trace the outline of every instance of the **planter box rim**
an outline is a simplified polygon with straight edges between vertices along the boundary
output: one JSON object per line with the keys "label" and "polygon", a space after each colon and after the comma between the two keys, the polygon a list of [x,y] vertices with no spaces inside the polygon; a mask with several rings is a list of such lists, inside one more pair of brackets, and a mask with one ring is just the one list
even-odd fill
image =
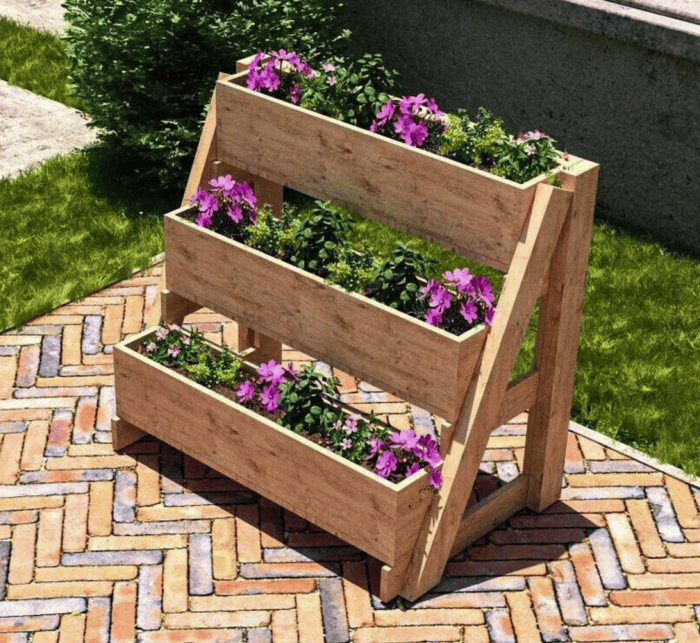
{"label": "planter box rim", "polygon": [[[289,438],[300,442],[304,445],[315,450],[324,456],[334,461],[338,460],[361,475],[368,477],[374,482],[383,486],[395,493],[399,493],[408,487],[421,482],[427,482],[428,473],[423,469],[418,473],[398,483],[393,483],[323,447],[264,417],[223,396],[217,392],[198,383],[142,355],[133,346],[142,341],[155,333],[159,326],[153,326],[120,342],[115,346],[115,350],[128,351],[134,358],[151,366],[162,370],[179,381],[195,386],[213,396],[220,403],[233,406],[237,411],[253,417],[258,421],[266,423],[270,427],[283,433]],[[203,340],[208,346],[222,352],[223,348],[204,339]],[[189,336],[189,332],[182,328],[178,329]],[[442,470],[442,461],[436,468]]]}
{"label": "planter box rim", "polygon": [[[538,175],[524,183],[519,183],[476,168],[416,147],[410,146],[400,141],[394,140],[358,126],[352,125],[339,120],[270,96],[248,89],[247,86],[237,84],[233,81],[247,78],[249,71],[245,70],[221,80],[216,80],[217,84],[221,84],[273,102],[277,104],[281,103],[303,114],[310,114],[317,118],[342,127],[349,128],[353,131],[359,131],[376,140],[396,145],[401,149],[409,149],[417,153],[424,155],[426,159],[433,159],[455,167],[462,168],[472,172],[476,172],[478,176],[487,176],[494,180],[500,181],[513,188],[518,188],[524,191],[546,179],[546,172]],[[548,171],[554,174],[565,169],[561,161],[563,153],[558,150],[560,156],[555,166]]]}
{"label": "planter box rim", "polygon": [[[482,323],[466,331],[460,335],[456,335],[443,329],[428,324],[424,321],[400,311],[391,308],[382,303],[356,292],[348,291],[336,284],[330,284],[320,277],[316,275],[249,246],[191,222],[182,217],[184,213],[194,210],[196,205],[185,206],[165,214],[164,216],[173,219],[194,229],[213,236],[217,240],[224,240],[234,244],[238,247],[259,257],[263,257],[275,263],[280,267],[287,268],[328,287],[332,287],[352,297],[358,298],[364,302],[368,302],[373,306],[380,307],[381,311],[394,313],[404,319],[421,327],[458,343],[464,342],[481,331],[489,332],[489,327]],[[165,259],[167,264],[167,251]]]}

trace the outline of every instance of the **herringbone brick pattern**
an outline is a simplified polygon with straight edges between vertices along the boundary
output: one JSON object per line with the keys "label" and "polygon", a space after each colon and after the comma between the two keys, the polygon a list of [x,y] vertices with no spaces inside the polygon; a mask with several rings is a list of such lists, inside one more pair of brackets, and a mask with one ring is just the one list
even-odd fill
{"label": "herringbone brick pattern", "polygon": [[[180,642],[275,643],[461,641],[472,643],[527,643],[543,641],[656,641],[699,642],[700,592],[700,489],[587,438],[570,431],[562,500],[539,515],[524,510],[449,562],[442,584],[416,604],[382,604],[376,597],[379,564],[363,553],[159,441],[149,437],[116,455],[111,447],[110,419],[114,412],[112,345],[157,320],[161,265],[27,323],[24,328],[0,335],[0,643],[75,643]],[[483,497],[520,472],[525,442],[524,416],[492,434],[475,493]],[[365,409],[372,407],[397,427],[432,424],[430,415],[340,373],[344,399]],[[186,318],[213,341],[234,344],[234,325],[205,310]],[[286,349],[285,359],[302,360],[307,357]]]}

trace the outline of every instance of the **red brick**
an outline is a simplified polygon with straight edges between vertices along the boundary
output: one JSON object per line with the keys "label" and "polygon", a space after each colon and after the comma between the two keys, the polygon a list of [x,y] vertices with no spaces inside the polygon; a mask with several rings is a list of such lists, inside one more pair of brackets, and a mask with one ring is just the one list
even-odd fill
{"label": "red brick", "polygon": [[8,598],[12,600],[54,598],[60,598],[66,596],[111,596],[113,583],[105,581],[86,581],[47,582],[36,582],[28,584],[8,586]]}
{"label": "red brick", "polygon": [[478,625],[484,623],[484,616],[482,610],[476,609],[456,609],[426,608],[426,609],[402,611],[398,610],[383,610],[375,612],[375,619],[376,625],[386,627],[432,625]]}
{"label": "red brick", "polygon": [[346,562],[342,564],[343,574],[343,587],[347,611],[349,627],[354,628],[369,626],[373,624],[373,613],[366,570],[364,562]]}
{"label": "red brick", "polygon": [[63,508],[44,509],[40,515],[37,543],[36,556],[36,562],[37,566],[57,566],[60,561],[62,531],[63,529]]}
{"label": "red brick", "polygon": [[90,484],[88,526],[90,536],[106,535],[110,534],[112,529],[113,482],[109,481],[98,481]]}
{"label": "red brick", "polygon": [[63,541],[62,550],[68,552],[76,552],[85,550],[87,542],[87,526],[88,504],[89,499],[87,494],[71,494],[66,497],[66,503],[65,507],[66,519],[64,522]]}
{"label": "red brick", "polygon": [[669,554],[674,557],[681,558],[689,557],[690,558],[700,557],[700,543],[666,543]]}
{"label": "red brick", "polygon": [[665,558],[661,559],[650,559],[646,561],[648,571],[654,573],[681,573],[700,572],[700,558]]}
{"label": "red brick", "polygon": [[667,555],[660,537],[647,500],[645,499],[631,499],[626,502],[633,528],[643,555],[649,558],[661,558]]}
{"label": "red brick", "polygon": [[537,629],[542,633],[546,640],[558,640],[563,628],[563,623],[557,602],[552,581],[550,578],[532,577],[528,579],[533,607],[537,616]]}
{"label": "red brick", "polygon": [[626,591],[611,591],[609,595],[609,599],[613,604],[625,607],[636,606],[677,605],[686,605],[700,603],[700,589],[656,589],[652,590]]}
{"label": "red brick", "polygon": [[541,639],[537,622],[530,599],[527,592],[508,592],[506,597],[510,610],[511,619],[518,643],[541,643]]}
{"label": "red brick", "polygon": [[13,484],[17,481],[20,468],[20,460],[24,438],[24,433],[10,433],[3,436],[2,442],[0,450],[0,484]]}
{"label": "red brick", "polygon": [[679,643],[700,643],[700,635],[697,624],[693,623],[678,623],[673,627],[676,639]]}
{"label": "red brick", "polygon": [[63,330],[61,361],[62,365],[79,365],[81,362],[82,352],[81,348],[82,324],[66,325]]}
{"label": "red brick", "polygon": [[11,555],[10,559],[8,579],[9,583],[14,584],[31,583],[34,568],[35,548],[36,533],[37,529],[35,524],[23,524],[14,527],[13,531]]}
{"label": "red brick", "polygon": [[163,588],[164,586],[163,601],[163,612],[183,612],[187,609],[188,591],[187,560],[187,549],[165,551],[164,573]]}
{"label": "red brick", "polygon": [[124,314],[124,306],[121,302],[119,305],[110,305],[105,308],[101,340],[103,345],[110,345],[118,343],[121,339],[121,330]]}
{"label": "red brick", "polygon": [[[646,641],[668,640],[672,635],[671,629],[668,625],[660,624],[642,624],[640,625],[630,625],[624,628],[624,640],[630,643],[641,642],[642,639]],[[620,641],[620,635],[619,626],[583,626],[569,628],[569,635],[573,641],[595,642],[612,641]]]}
{"label": "red brick", "polygon": [[136,635],[135,629],[136,611],[136,582],[116,582],[114,588],[111,618],[111,632],[110,643],[134,643]]}
{"label": "red brick", "polygon": [[43,456],[49,432],[49,422],[45,420],[34,420],[29,423],[26,433],[21,461],[21,470],[28,471],[39,470],[43,462]]}
{"label": "red brick", "polygon": [[324,635],[321,611],[320,597],[318,593],[308,593],[296,596],[297,614],[297,626],[299,639],[304,643],[324,643],[325,638]]}
{"label": "red brick", "polygon": [[213,575],[214,579],[225,580],[237,578],[237,567],[235,521],[234,517],[227,519],[217,519],[212,522],[212,545]]}
{"label": "red brick", "polygon": [[154,454],[145,454],[138,456],[137,475],[137,504],[141,506],[157,505],[160,501],[160,475],[158,467],[158,455]]}
{"label": "red brick", "polygon": [[17,355],[10,355],[6,356],[0,356],[0,399],[11,399],[14,388],[14,383],[18,360]]}
{"label": "red brick", "polygon": [[689,487],[688,483],[681,481],[674,477],[667,474],[665,476],[666,486],[679,522],[682,528],[700,528],[700,516],[694,499]]}
{"label": "red brick", "polygon": [[592,607],[589,612],[590,621],[596,624],[623,624],[646,623],[672,623],[684,621],[691,621],[695,618],[692,607],[686,606],[646,606],[644,607],[608,607],[604,608]]}
{"label": "red brick", "polygon": [[92,433],[95,426],[96,412],[96,401],[91,398],[80,398],[75,417],[73,431],[73,441],[82,440],[91,440]]}
{"label": "red brick", "polygon": [[259,594],[288,593],[295,594],[312,592],[316,590],[316,581],[312,579],[267,579],[245,580],[240,579],[235,581],[221,581],[216,583],[215,593],[218,595],[236,595],[243,594],[250,595]]}
{"label": "red brick", "polygon": [[642,559],[641,554],[627,516],[623,514],[608,514],[607,519],[609,531],[619,558],[623,571],[630,573],[644,573],[646,568]]}
{"label": "red brick", "polygon": [[659,486],[663,485],[663,475],[659,472],[654,473],[610,473],[594,474],[590,473],[580,474],[568,474],[567,481],[570,487],[608,487],[631,486]]}
{"label": "red brick", "polygon": [[257,562],[261,560],[262,556],[259,527],[258,507],[254,505],[240,505],[236,509],[237,554],[239,562]]}
{"label": "red brick", "polygon": [[355,630],[353,639],[354,643],[397,643],[427,641],[435,642],[450,641],[458,641],[462,640],[459,626],[404,626],[389,628],[376,627],[362,628]]}

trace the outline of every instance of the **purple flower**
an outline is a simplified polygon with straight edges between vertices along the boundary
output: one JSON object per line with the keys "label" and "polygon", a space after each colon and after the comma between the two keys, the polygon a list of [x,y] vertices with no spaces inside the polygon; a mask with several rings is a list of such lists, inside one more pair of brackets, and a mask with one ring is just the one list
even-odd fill
{"label": "purple flower", "polygon": [[329,73],[337,70],[337,66],[336,66],[331,63],[326,63],[322,64],[322,66],[323,70],[327,73]]}
{"label": "purple flower", "polygon": [[473,301],[469,300],[461,303],[459,312],[468,323],[471,323],[477,319],[477,308]]}
{"label": "purple flower", "polygon": [[298,57],[294,52],[289,52],[288,54],[285,50],[281,49],[277,52],[271,52],[273,59],[277,61],[281,61],[286,60],[293,66],[297,68],[302,64]]}
{"label": "purple flower", "polygon": [[289,362],[287,369],[286,369],[289,374],[289,375],[297,382],[301,381],[298,375],[295,371],[292,362]]}
{"label": "purple flower", "polygon": [[443,481],[441,473],[438,469],[431,469],[429,475],[429,482],[435,489],[439,489]]}
{"label": "purple flower", "polygon": [[298,105],[300,101],[301,88],[299,84],[294,84],[290,90],[289,97],[292,104]]}
{"label": "purple flower", "polygon": [[336,79],[334,76],[331,76],[327,78],[327,83],[332,86],[336,84]]}
{"label": "purple flower", "polygon": [[242,219],[243,214],[240,203],[236,202],[232,202],[234,203],[229,204],[227,208],[227,214],[235,223],[239,223]]}
{"label": "purple flower", "polygon": [[407,450],[413,450],[418,444],[418,437],[413,430],[408,429],[393,433],[389,436],[394,448],[401,448]]}
{"label": "purple flower", "polygon": [[212,223],[212,212],[200,212],[196,219],[196,224],[201,227],[207,228],[211,227]]}
{"label": "purple flower", "polygon": [[179,354],[180,350],[181,350],[179,346],[175,345],[174,345],[169,348],[168,353],[174,357],[175,357]]}
{"label": "purple flower", "polygon": [[420,465],[417,463],[413,463],[407,468],[406,473],[406,478],[410,477],[416,473],[418,473],[421,469]]}
{"label": "purple flower", "polygon": [[429,303],[430,307],[438,310],[438,312],[443,313],[451,304],[451,294],[443,286],[439,285],[432,291]]}
{"label": "purple flower", "polygon": [[440,110],[439,109],[435,100],[431,98],[427,100],[426,105],[427,110],[435,116],[439,118],[445,116],[445,113]]}
{"label": "purple flower", "polygon": [[425,316],[425,321],[430,325],[437,326],[441,323],[442,319],[442,311],[435,309],[429,309]]}
{"label": "purple flower", "polygon": [[525,152],[528,156],[532,156],[533,155],[535,151],[535,147],[532,145],[527,145],[524,149]]}
{"label": "purple flower", "polygon": [[209,180],[209,184],[212,189],[216,191],[227,191],[233,188],[234,184],[235,184],[230,174],[223,176],[223,175],[213,179]]}
{"label": "purple flower", "polygon": [[486,310],[484,318],[484,324],[488,326],[492,324],[495,312],[495,308],[491,307]]}
{"label": "purple flower", "polygon": [[257,371],[259,378],[258,383],[269,382],[274,385],[282,383],[284,380],[285,369],[273,360],[271,360],[266,364],[262,364]]}
{"label": "purple flower", "polygon": [[160,327],[156,330],[155,334],[159,340],[163,340],[168,335],[169,331],[166,327]]}
{"label": "purple flower", "polygon": [[155,351],[156,346],[154,342],[150,342],[150,343],[146,345],[146,351],[148,352],[152,352],[154,349]]}
{"label": "purple flower", "polygon": [[422,93],[415,96],[403,97],[400,103],[400,110],[403,115],[416,115],[421,107],[427,102],[424,95]]}
{"label": "purple flower", "polygon": [[427,283],[421,290],[420,299],[424,299],[427,295],[431,294],[442,286],[432,279],[430,279]]}
{"label": "purple flower", "polygon": [[190,344],[190,338],[186,336],[183,336],[181,339],[182,343],[187,346],[188,345]]}
{"label": "purple flower", "polygon": [[419,146],[424,142],[428,134],[427,127],[424,122],[414,123],[410,116],[402,115],[394,126],[395,130],[402,138],[405,143],[412,146]]}
{"label": "purple flower", "polygon": [[237,396],[240,402],[246,402],[252,400],[254,396],[255,392],[254,387],[251,382],[246,380],[240,384],[237,390]]}
{"label": "purple flower", "polygon": [[303,75],[308,78],[314,78],[317,74],[306,62],[302,62],[298,67],[299,72]]}
{"label": "purple flower", "polygon": [[443,274],[444,279],[455,286],[459,292],[465,292],[473,277],[470,275],[468,267],[461,269],[456,269],[453,271],[448,271]]}
{"label": "purple flower", "polygon": [[257,199],[250,184],[242,180],[241,182],[235,183],[228,196],[233,199],[243,200],[249,207],[254,208],[257,202]]}
{"label": "purple flower", "polygon": [[475,276],[468,285],[467,292],[471,295],[485,302],[492,303],[494,299],[494,297],[491,286],[487,278],[481,275],[479,276]]}
{"label": "purple flower", "polygon": [[257,53],[251,62],[248,69],[251,70],[257,69],[257,67],[261,60],[264,54],[260,49]]}
{"label": "purple flower", "polygon": [[370,448],[370,452],[366,459],[370,460],[384,445],[383,441],[376,436],[371,436],[368,441]]}
{"label": "purple flower", "polygon": [[389,101],[382,106],[382,107],[375,115],[376,120],[372,122],[375,127],[384,125],[394,116],[395,111],[395,107],[392,101]]}
{"label": "purple flower", "polygon": [[353,433],[358,431],[357,420],[358,422],[358,416],[351,416],[345,419],[345,432],[349,435]]}
{"label": "purple flower", "polygon": [[273,383],[263,387],[260,397],[266,411],[269,412],[273,412],[277,410],[280,391]]}
{"label": "purple flower", "polygon": [[396,470],[397,464],[398,464],[397,459],[391,451],[384,451],[379,457],[374,471],[382,478],[388,478],[391,473]]}
{"label": "purple flower", "polygon": [[344,450],[348,449],[352,446],[352,442],[348,437],[341,442],[341,449]]}
{"label": "purple flower", "polygon": [[432,466],[436,466],[441,460],[438,448],[432,436],[428,434],[419,437],[417,448],[414,450],[414,454]]}

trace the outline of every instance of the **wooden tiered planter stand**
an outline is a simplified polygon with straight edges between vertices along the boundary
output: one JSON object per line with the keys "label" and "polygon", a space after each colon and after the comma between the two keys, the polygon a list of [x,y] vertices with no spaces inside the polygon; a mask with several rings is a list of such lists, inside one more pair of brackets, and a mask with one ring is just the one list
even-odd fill
{"label": "wooden tiered planter stand", "polygon": [[[237,75],[220,74],[180,211],[166,215],[166,288],[162,293],[162,320],[178,324],[190,313],[204,306],[239,321],[239,348],[248,348],[252,360],[280,359],[282,341],[435,413],[442,419],[443,487],[435,494],[420,493],[425,473],[394,486],[335,456],[301,444],[301,438],[266,421],[250,419],[251,413],[203,393],[204,389],[133,353],[133,338],[115,348],[116,415],[113,422],[115,448],[122,448],[150,432],[383,561],[379,597],[385,601],[399,595],[413,601],[438,583],[449,558],[526,506],[540,512],[560,497],[599,165],[571,156],[553,171],[564,187],[554,189],[543,174],[521,186],[246,89],[248,58],[237,63]],[[252,183],[259,201],[281,213],[283,186],[338,204],[507,272],[492,326],[455,337],[377,304],[185,221],[180,216],[198,186],[223,173]],[[483,500],[466,508],[491,431],[527,409],[529,413],[523,472]],[[534,368],[513,382],[509,380],[536,300],[540,302]],[[263,447],[250,465],[238,453],[249,446],[260,425],[276,446],[267,460]],[[137,399],[140,391],[153,389],[154,373],[168,397],[155,413]],[[182,398],[192,400],[192,417],[167,411]],[[352,506],[334,512],[335,495],[353,497]],[[184,425],[200,427],[186,439]],[[320,502],[307,498],[316,488]]]}

